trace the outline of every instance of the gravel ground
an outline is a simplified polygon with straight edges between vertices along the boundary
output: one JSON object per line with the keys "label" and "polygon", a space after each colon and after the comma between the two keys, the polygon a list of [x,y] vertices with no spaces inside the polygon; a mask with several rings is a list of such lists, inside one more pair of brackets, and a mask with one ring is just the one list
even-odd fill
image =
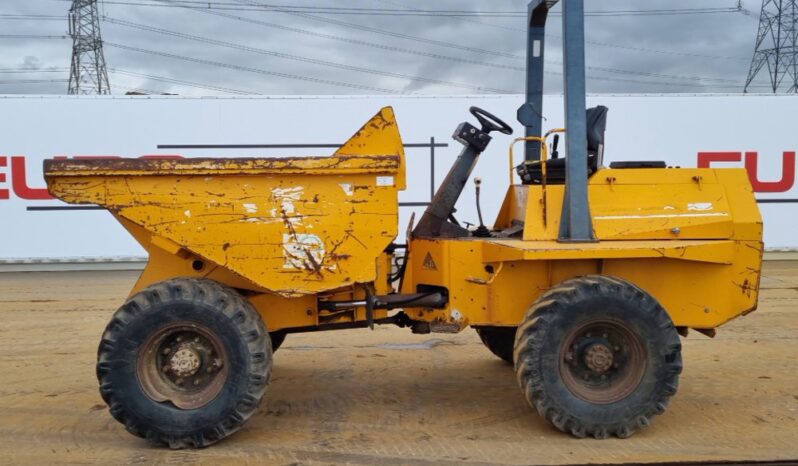
{"label": "gravel ground", "polygon": [[576,440],[553,429],[526,404],[510,366],[492,356],[470,329],[458,335],[413,335],[406,329],[379,327],[375,331],[357,330],[290,335],[276,355],[273,381],[260,410],[240,432],[218,444],[200,451],[173,451],[153,447],[127,433],[110,415],[98,393],[94,371],[96,348],[103,328],[136,279],[135,272],[0,273],[0,464],[98,463],[102,464],[147,463],[365,464],[428,465],[465,464],[551,464],[694,461],[798,460],[798,262],[766,262],[759,310],[720,328],[714,340],[693,332],[684,342],[684,369],[679,391],[667,411],[648,429],[626,440]]}

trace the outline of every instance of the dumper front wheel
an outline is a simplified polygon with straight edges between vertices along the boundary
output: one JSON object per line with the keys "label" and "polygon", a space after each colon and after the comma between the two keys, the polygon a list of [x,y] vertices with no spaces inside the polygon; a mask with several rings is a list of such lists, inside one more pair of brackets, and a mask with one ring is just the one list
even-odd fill
{"label": "dumper front wheel", "polygon": [[579,437],[605,438],[612,435],[624,438],[649,425],[653,416],[663,413],[671,396],[675,394],[682,365],[679,336],[668,314],[652,296],[629,282],[609,276],[586,276],[566,281],[550,289],[530,309],[517,333],[514,351],[516,375],[527,400],[544,417],[559,429]]}
{"label": "dumper front wheel", "polygon": [[238,430],[255,411],[266,391],[272,367],[272,351],[268,333],[258,313],[236,291],[209,280],[187,279],[174,279],[153,285],[132,297],[117,311],[106,328],[98,352],[97,374],[100,384],[100,391],[112,414],[130,432],[155,444],[167,445],[172,448],[203,447],[216,442]]}

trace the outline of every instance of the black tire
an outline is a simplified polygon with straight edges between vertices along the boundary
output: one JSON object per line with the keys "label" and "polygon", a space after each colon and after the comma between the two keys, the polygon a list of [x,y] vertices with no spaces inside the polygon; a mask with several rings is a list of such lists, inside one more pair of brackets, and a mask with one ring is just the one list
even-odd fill
{"label": "black tire", "polygon": [[495,355],[509,364],[513,364],[513,355],[514,343],[516,331],[516,327],[477,327],[475,329],[484,345]]}
{"label": "black tire", "polygon": [[629,282],[610,276],[587,276],[569,280],[550,289],[529,310],[517,333],[514,350],[516,375],[527,400],[545,418],[560,430],[579,437],[605,438],[612,435],[624,438],[649,425],[653,416],[664,413],[670,398],[677,392],[679,375],[682,369],[681,344],[676,330],[668,314],[652,296]]}
{"label": "black tire", "polygon": [[[111,414],[133,434],[158,445],[167,445],[171,448],[204,447],[223,439],[239,429],[256,411],[269,383],[272,366],[271,344],[264,323],[251,305],[234,290],[209,280],[185,278],[178,278],[155,284],[133,296],[114,314],[103,335],[98,351],[97,373],[101,395],[110,408]],[[191,373],[176,365],[177,353],[188,354],[187,345],[198,345],[199,338],[183,338],[194,329],[201,329],[210,341],[208,348],[197,346]],[[181,386],[193,376],[196,383],[204,376],[212,395],[201,401],[186,395],[189,390],[200,389]],[[169,387],[177,393],[172,400],[155,401],[153,395],[163,393],[152,387]],[[168,341],[177,341],[175,348],[156,346]],[[176,404],[183,402],[199,405],[191,408],[179,408]],[[181,377],[177,383],[180,387],[169,381],[167,377]],[[156,367],[156,372],[146,371],[151,366]],[[159,340],[152,340],[159,334],[165,335]],[[213,362],[204,361],[213,357]],[[158,361],[164,361],[161,368]]]}
{"label": "black tire", "polygon": [[280,331],[275,332],[271,332],[269,333],[271,344],[273,354],[280,348],[284,341],[286,337],[286,332]]}

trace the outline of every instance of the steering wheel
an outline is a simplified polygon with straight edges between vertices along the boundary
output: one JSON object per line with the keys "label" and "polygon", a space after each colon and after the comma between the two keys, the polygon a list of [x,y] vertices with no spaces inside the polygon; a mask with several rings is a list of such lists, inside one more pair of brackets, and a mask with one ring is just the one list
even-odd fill
{"label": "steering wheel", "polygon": [[476,106],[472,106],[469,110],[472,115],[479,121],[482,126],[482,131],[489,133],[492,131],[497,131],[504,134],[509,135],[513,134],[513,129],[505,122],[488,112]]}

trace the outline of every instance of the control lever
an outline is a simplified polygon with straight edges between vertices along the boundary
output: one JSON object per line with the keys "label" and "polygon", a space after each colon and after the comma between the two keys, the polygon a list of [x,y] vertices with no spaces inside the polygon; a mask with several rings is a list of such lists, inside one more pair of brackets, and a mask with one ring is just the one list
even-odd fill
{"label": "control lever", "polygon": [[558,149],[558,145],[560,136],[559,134],[555,134],[553,140],[551,151],[551,159],[557,159],[559,156]]}
{"label": "control lever", "polygon": [[483,238],[492,236],[489,230],[484,224],[481,211],[480,201],[480,197],[481,185],[482,181],[480,177],[475,177],[474,179],[476,200],[476,204],[479,222],[478,228],[472,232],[474,237],[481,237]]}

